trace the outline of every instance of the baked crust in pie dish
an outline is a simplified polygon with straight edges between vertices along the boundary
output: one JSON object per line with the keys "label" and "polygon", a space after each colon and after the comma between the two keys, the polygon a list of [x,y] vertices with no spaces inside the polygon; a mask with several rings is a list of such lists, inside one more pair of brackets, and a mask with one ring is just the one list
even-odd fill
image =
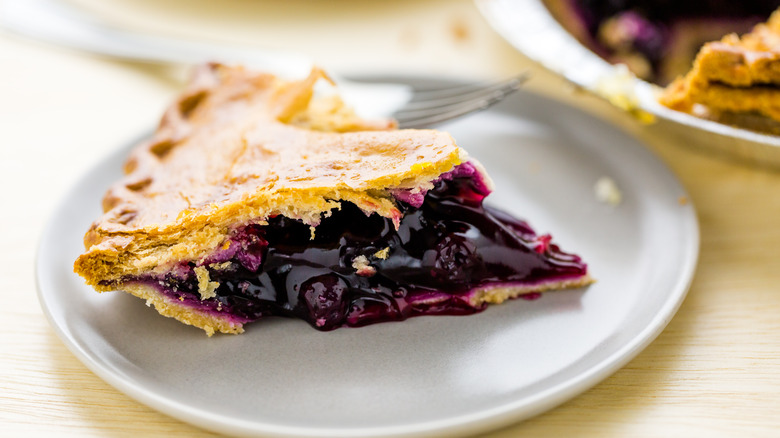
{"label": "baked crust in pie dish", "polygon": [[537,235],[526,223],[481,203],[493,188],[487,173],[446,133],[434,130],[398,130],[392,120],[366,120],[357,116],[336,96],[314,97],[314,83],[329,78],[317,68],[307,78],[294,82],[236,67],[211,64],[200,67],[184,92],[166,112],[153,137],[133,149],[124,167],[125,177],[110,187],[103,200],[104,214],[91,225],[84,238],[86,251],[76,261],[73,269],[98,291],[123,290],[146,300],[160,313],[212,333],[241,333],[245,323],[273,315],[303,318],[319,330],[404,319],[416,315],[476,313],[487,305],[552,289],[585,286],[593,281],[580,257],[564,252],[545,235]]}
{"label": "baked crust in pie dish", "polygon": [[745,0],[737,2],[714,0],[690,0],[681,2],[646,0],[542,0],[554,17],[574,36],[583,44],[612,64],[624,64],[639,78],[664,86],[689,70],[696,53],[704,42],[712,41],[730,33],[744,33],[763,20],[778,6],[775,0]]}
{"label": "baked crust in pie dish", "polygon": [[692,70],[683,77],[676,80],[665,89],[659,102],[673,109],[685,112],[695,113],[698,105],[708,112],[757,113],[780,122],[780,10],[774,12],[767,22],[756,25],[752,31],[740,37],[735,34],[729,34],[719,41],[706,43],[699,52],[694,63]]}

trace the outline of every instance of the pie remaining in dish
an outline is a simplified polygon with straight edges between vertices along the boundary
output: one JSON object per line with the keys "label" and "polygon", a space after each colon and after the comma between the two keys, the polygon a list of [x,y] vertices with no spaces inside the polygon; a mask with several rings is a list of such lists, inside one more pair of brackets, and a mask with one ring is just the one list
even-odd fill
{"label": "pie remaining in dish", "polygon": [[707,117],[717,118],[720,112],[737,113],[756,113],[780,122],[780,9],[765,23],[756,25],[751,32],[739,37],[735,34],[730,34],[718,41],[705,44],[700,51],[691,70],[685,77],[679,78],[666,89],[660,100],[664,105],[677,110],[694,113],[705,111]]}
{"label": "pie remaining in dish", "polygon": [[312,98],[314,83],[327,77],[317,68],[302,81],[289,81],[239,68],[213,64],[201,67],[182,96],[168,109],[152,139],[134,148],[125,166],[125,177],[110,188],[103,201],[104,214],[90,227],[84,238],[86,250],[75,262],[74,270],[99,291],[124,290],[146,300],[160,313],[212,332],[240,333],[245,323],[272,315],[302,318],[319,330],[404,319],[418,315],[476,313],[491,304],[522,296],[534,297],[544,290],[585,286],[593,281],[580,257],[560,251],[548,235],[537,235],[526,223],[482,204],[493,185],[481,166],[457,146],[449,134],[433,130],[398,130],[393,121],[367,121],[356,116],[337,96]]}
{"label": "pie remaining in dish", "polygon": [[778,5],[777,0],[749,0],[735,1],[713,0],[690,0],[680,1],[658,0],[543,0],[557,20],[581,42],[609,62],[625,64],[638,77],[664,86],[688,70],[696,53],[704,42],[716,40],[729,33],[743,33],[766,18]]}

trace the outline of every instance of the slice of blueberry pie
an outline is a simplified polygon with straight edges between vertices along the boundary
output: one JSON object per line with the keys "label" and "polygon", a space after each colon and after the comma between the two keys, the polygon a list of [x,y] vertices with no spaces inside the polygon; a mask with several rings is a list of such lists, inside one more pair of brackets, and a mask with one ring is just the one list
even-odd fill
{"label": "slice of blueberry pie", "polygon": [[337,96],[312,98],[314,82],[327,77],[316,68],[305,80],[292,82],[238,68],[212,64],[201,68],[183,95],[167,111],[153,137],[133,150],[125,166],[125,177],[110,188],[103,201],[104,214],[90,227],[85,237],[86,252],[75,261],[75,271],[99,291],[122,289],[146,300],[160,313],[212,333],[240,333],[245,323],[272,315],[302,318],[319,330],[397,320],[419,315],[476,313],[488,304],[522,296],[532,297],[544,290],[585,286],[592,281],[580,257],[560,251],[547,235],[537,235],[526,223],[482,204],[493,185],[479,164],[458,147],[449,134],[432,130],[397,130],[392,122],[363,120],[350,111]]}

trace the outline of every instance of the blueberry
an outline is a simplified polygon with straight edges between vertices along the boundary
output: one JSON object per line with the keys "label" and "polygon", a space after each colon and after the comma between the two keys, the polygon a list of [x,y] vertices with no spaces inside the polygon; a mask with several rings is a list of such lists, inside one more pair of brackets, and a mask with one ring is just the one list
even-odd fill
{"label": "blueberry", "polygon": [[345,299],[350,286],[339,276],[334,274],[325,274],[308,279],[300,286],[299,295],[299,305],[305,316],[314,327],[321,330],[332,330],[341,325],[345,317],[346,304]]}
{"label": "blueberry", "polygon": [[256,272],[261,266],[268,243],[261,237],[256,234],[249,233],[245,233],[239,243],[241,245],[236,254],[236,258],[242,266],[252,272]]}
{"label": "blueberry", "polygon": [[385,321],[403,320],[407,317],[400,312],[388,296],[380,293],[367,295],[354,299],[351,304],[351,307],[347,316],[347,325],[355,327],[362,326],[378,322]]}
{"label": "blueberry", "polygon": [[448,280],[457,282],[468,281],[474,268],[478,266],[480,261],[474,243],[462,236],[455,234],[449,234],[442,238],[437,244],[432,252],[435,258],[433,265],[438,274],[443,273]]}

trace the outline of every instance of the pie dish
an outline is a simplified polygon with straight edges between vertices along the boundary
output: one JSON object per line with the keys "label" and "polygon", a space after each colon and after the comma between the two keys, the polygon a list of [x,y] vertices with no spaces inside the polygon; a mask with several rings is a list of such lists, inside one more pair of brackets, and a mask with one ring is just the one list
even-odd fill
{"label": "pie dish", "polygon": [[730,34],[718,41],[705,44],[700,51],[692,69],[686,76],[678,79],[666,89],[660,102],[673,109],[691,113],[699,112],[710,118],[717,117],[721,112],[742,113],[756,113],[780,122],[780,92],[777,87],[780,86],[780,9],[765,23],[756,25],[752,31],[740,37],[735,34]]}
{"label": "pie dish", "polygon": [[544,0],[548,7],[558,21],[582,43],[612,64],[625,64],[637,77],[662,85],[666,85],[689,69],[695,55],[703,43],[719,39],[725,34],[747,32],[754,25],[764,20],[777,6],[777,2],[769,0],[748,0],[737,2],[727,2],[715,0],[703,0],[680,2],[649,0],[632,1],[596,0]]}
{"label": "pie dish", "polygon": [[121,289],[147,300],[157,311],[208,332],[241,333],[245,323],[272,315],[302,318],[320,331],[429,314],[469,314],[485,309],[485,305],[523,296],[529,299],[548,289],[586,286],[593,281],[580,257],[561,251],[548,235],[537,235],[526,223],[482,204],[493,184],[481,166],[456,145],[450,134],[432,130],[397,130],[392,121],[371,121],[358,118],[337,96],[313,97],[314,84],[328,76],[316,68],[304,81],[289,81],[235,67],[212,64],[201,67],[182,96],[169,108],[152,138],[135,148],[124,167],[126,176],[110,188],[103,201],[104,213],[84,236],[86,252],[77,258],[73,269],[98,291]]}

